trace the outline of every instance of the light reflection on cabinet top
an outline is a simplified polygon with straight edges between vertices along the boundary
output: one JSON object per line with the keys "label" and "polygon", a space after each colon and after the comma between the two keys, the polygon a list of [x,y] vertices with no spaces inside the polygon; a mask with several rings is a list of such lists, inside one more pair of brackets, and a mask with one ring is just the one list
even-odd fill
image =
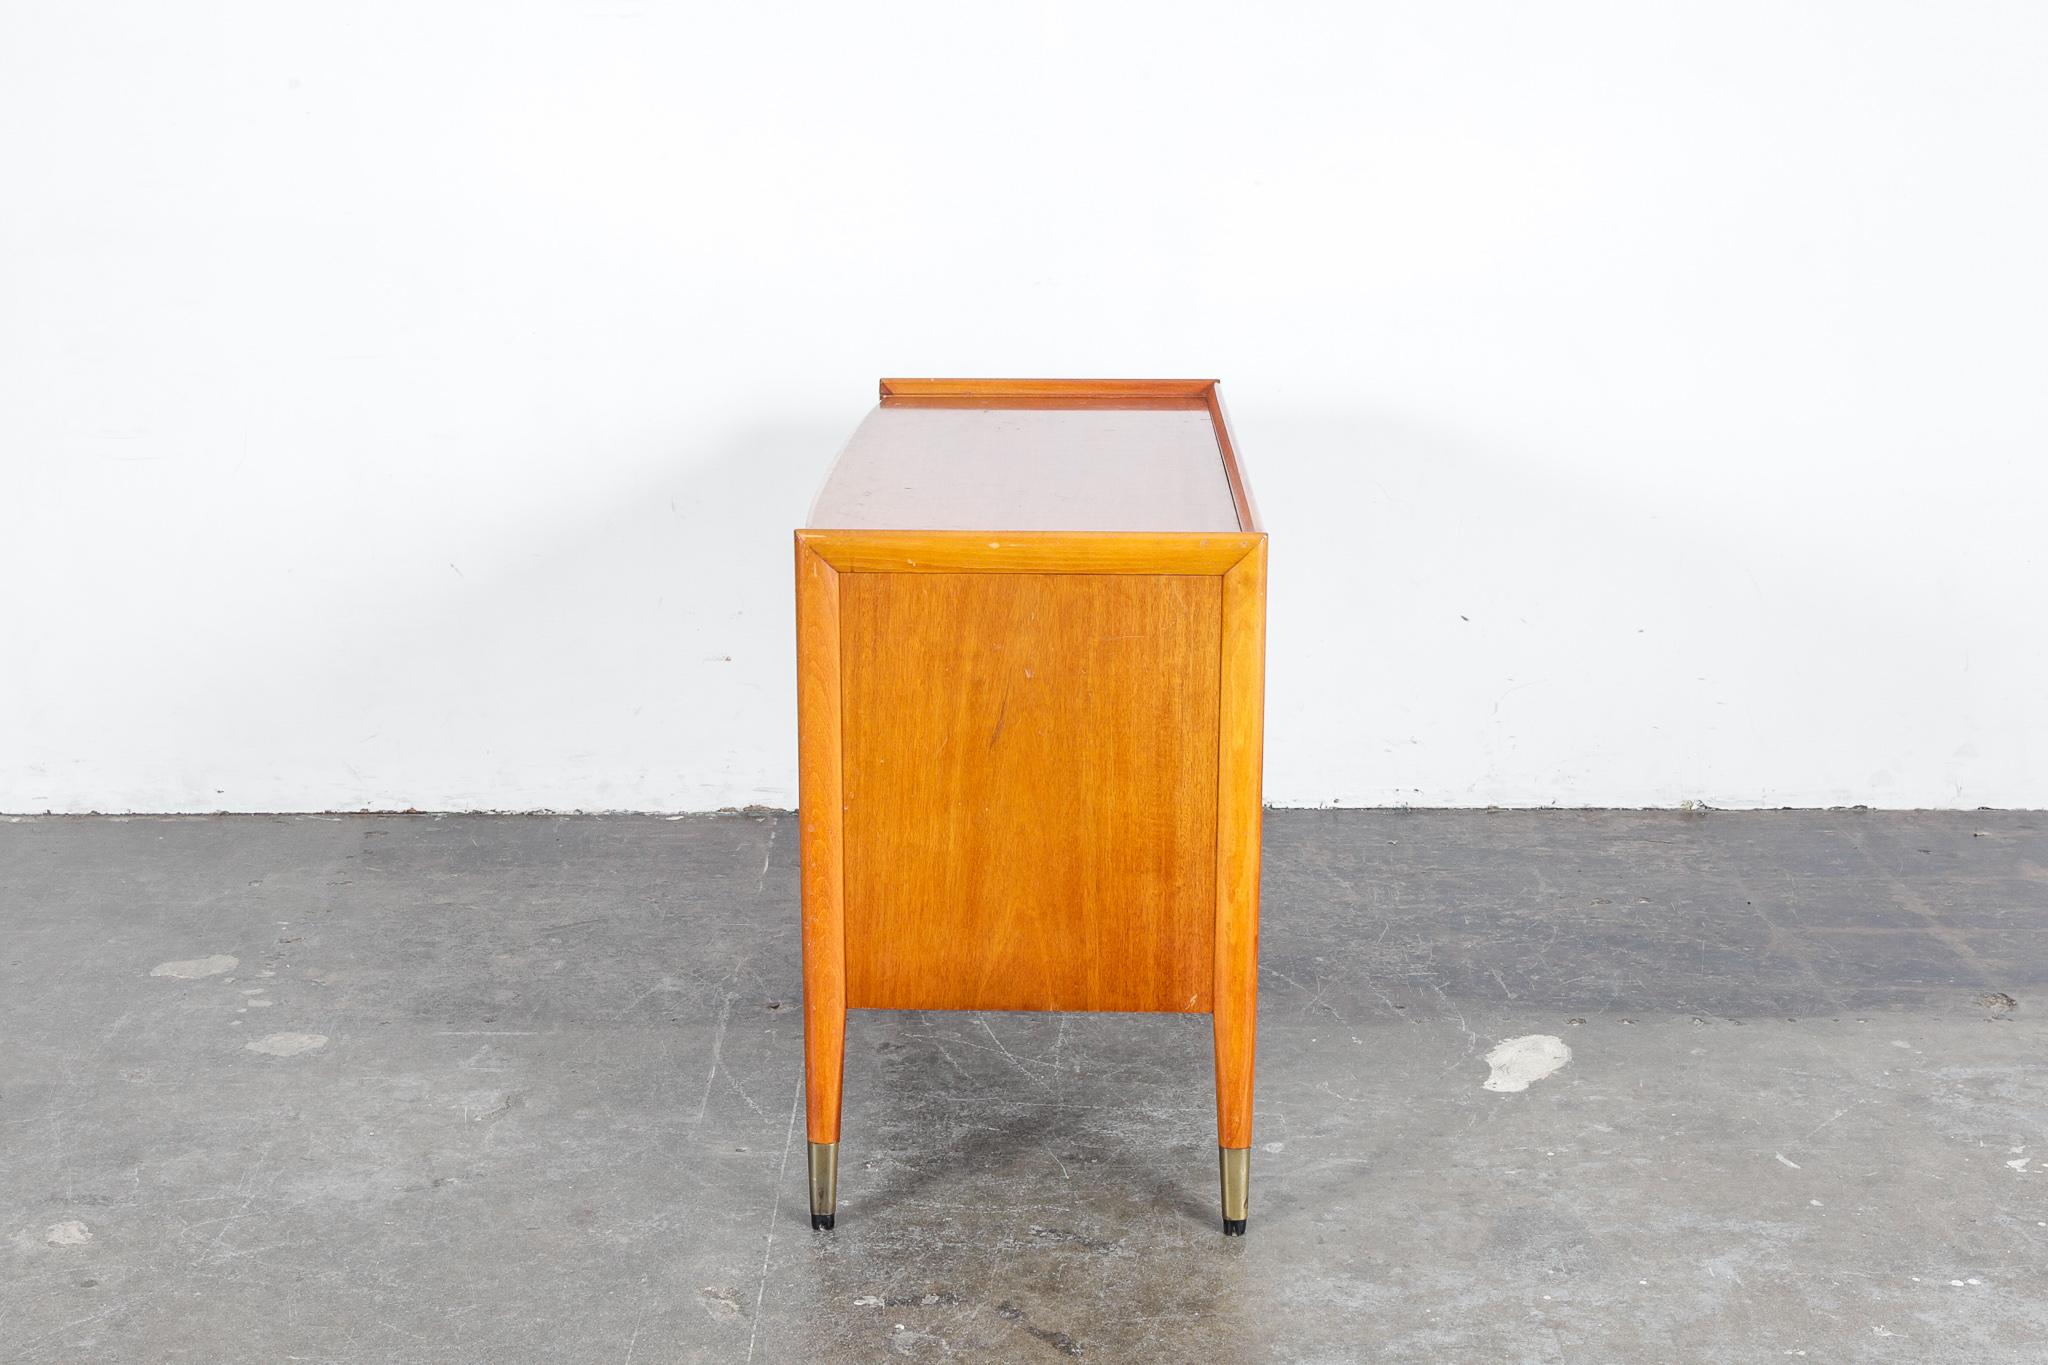
{"label": "light reflection on cabinet top", "polygon": [[883,380],[881,402],[859,426],[835,463],[810,512],[809,527],[840,530],[1222,532],[1258,529],[1212,381],[912,380]]}

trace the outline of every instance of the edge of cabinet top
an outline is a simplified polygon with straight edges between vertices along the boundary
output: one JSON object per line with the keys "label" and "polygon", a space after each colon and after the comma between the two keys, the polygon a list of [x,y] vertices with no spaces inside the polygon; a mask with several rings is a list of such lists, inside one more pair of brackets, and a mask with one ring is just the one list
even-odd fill
{"label": "edge of cabinet top", "polygon": [[920,380],[886,379],[881,384],[881,403],[861,422],[833,466],[811,508],[809,527],[838,530],[1224,532],[1258,529],[1213,380]]}

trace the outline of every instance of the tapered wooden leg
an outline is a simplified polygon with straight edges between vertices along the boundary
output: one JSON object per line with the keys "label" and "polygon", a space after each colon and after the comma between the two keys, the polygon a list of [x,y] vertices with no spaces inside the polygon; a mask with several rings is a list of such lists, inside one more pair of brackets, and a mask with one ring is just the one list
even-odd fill
{"label": "tapered wooden leg", "polygon": [[1262,745],[1266,542],[1262,536],[1245,558],[1224,575],[1218,776],[1215,976],[1212,1000],[1224,1232],[1242,1236],[1248,1215],[1249,1149],[1251,1145],[1257,985],[1257,943],[1262,830]]}
{"label": "tapered wooden leg", "polygon": [[806,1090],[809,1192],[812,1228],[830,1231],[835,1226],[836,1212],[840,1116],[844,1045],[844,1010],[812,1027],[813,1012],[806,1007]]}
{"label": "tapered wooden leg", "polygon": [[1248,1213],[1248,1189],[1253,1093],[1254,1023],[1249,998],[1241,1011],[1218,1008],[1214,1020],[1217,1085],[1217,1105],[1222,1218],[1225,1235],[1244,1235]]}
{"label": "tapered wooden leg", "polygon": [[843,903],[843,816],[838,574],[833,567],[799,540],[796,545],[799,785],[806,1111],[812,1227],[830,1230],[835,1222],[846,1007],[846,982]]}

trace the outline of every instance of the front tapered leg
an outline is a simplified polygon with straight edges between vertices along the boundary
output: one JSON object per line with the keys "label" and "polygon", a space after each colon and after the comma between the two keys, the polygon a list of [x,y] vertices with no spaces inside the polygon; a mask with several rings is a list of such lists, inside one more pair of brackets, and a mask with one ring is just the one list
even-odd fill
{"label": "front tapered leg", "polygon": [[[812,1228],[830,1231],[835,1225],[845,1016],[844,1008],[814,1008],[807,1003],[805,1024],[806,1093],[810,1208]],[[810,975],[807,958],[806,977]]]}
{"label": "front tapered leg", "polygon": [[[1240,981],[1241,988],[1219,994],[1213,1018],[1216,1069],[1219,1160],[1223,1229],[1226,1235],[1244,1235],[1248,1216],[1248,1191],[1252,1118],[1255,1029],[1255,994],[1249,981]],[[1248,964],[1228,964],[1247,977],[1256,971],[1255,958]]]}
{"label": "front tapered leg", "polygon": [[1226,1235],[1244,1236],[1247,1220],[1252,1108],[1253,1036],[1251,1010],[1248,1003],[1241,1016],[1219,1008],[1214,1018],[1218,1108],[1219,1163],[1223,1230]]}
{"label": "front tapered leg", "polygon": [[1252,913],[1220,917],[1216,985],[1213,1014],[1219,1158],[1223,1228],[1226,1235],[1244,1235],[1248,1216],[1248,1187],[1252,1131],[1256,1018],[1256,902],[1252,901]]}
{"label": "front tapered leg", "polygon": [[812,953],[805,953],[806,994],[805,1027],[805,1084],[811,1226],[818,1230],[832,1230],[836,1215],[838,1160],[846,1012],[842,1004],[844,988],[815,978]]}
{"label": "front tapered leg", "polygon": [[812,1227],[831,1230],[835,1219],[847,994],[843,885],[844,881],[839,586],[838,572],[798,536],[796,547],[800,853],[805,1079]]}
{"label": "front tapered leg", "polygon": [[1262,819],[1261,797],[1266,547],[1263,539],[1224,577],[1217,859],[1213,1017],[1224,1232],[1242,1236],[1248,1214],[1248,1184],[1252,1123]]}

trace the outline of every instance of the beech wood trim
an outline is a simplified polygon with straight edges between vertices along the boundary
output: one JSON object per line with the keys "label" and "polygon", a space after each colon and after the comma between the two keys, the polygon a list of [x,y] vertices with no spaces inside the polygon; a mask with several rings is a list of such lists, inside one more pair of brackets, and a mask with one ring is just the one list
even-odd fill
{"label": "beech wood trim", "polygon": [[1214,379],[1013,379],[933,378],[883,378],[878,386],[882,400],[950,399],[1082,398],[1105,399],[1188,399],[1202,402],[1216,385]]}
{"label": "beech wood trim", "polygon": [[1177,410],[1200,411],[1207,407],[1204,398],[1185,396],[1104,396],[1093,395],[943,396],[886,396],[879,401],[882,408],[1010,410]]}
{"label": "beech wood trim", "polygon": [[1014,572],[1128,574],[1224,574],[1264,542],[1260,534],[1197,532],[1027,532],[840,530],[809,529],[797,532],[798,542],[840,572]]}
{"label": "beech wood trim", "polygon": [[1266,541],[1262,534],[1251,551],[1223,577],[1220,657],[1215,964],[1212,1004],[1216,1065],[1219,1147],[1241,1148],[1250,1146],[1256,1023],[1257,946],[1262,835],[1262,791]]}
{"label": "beech wood trim", "polygon": [[844,916],[844,813],[842,789],[842,725],[839,574],[799,533],[795,542],[796,574],[802,953],[807,1129],[810,1142],[837,1142],[840,1125],[846,1003],[846,969]]}
{"label": "beech wood trim", "polygon": [[1205,394],[1205,405],[1210,413],[1241,530],[1249,532],[1264,532],[1249,485],[1245,476],[1218,385],[1212,383]]}

